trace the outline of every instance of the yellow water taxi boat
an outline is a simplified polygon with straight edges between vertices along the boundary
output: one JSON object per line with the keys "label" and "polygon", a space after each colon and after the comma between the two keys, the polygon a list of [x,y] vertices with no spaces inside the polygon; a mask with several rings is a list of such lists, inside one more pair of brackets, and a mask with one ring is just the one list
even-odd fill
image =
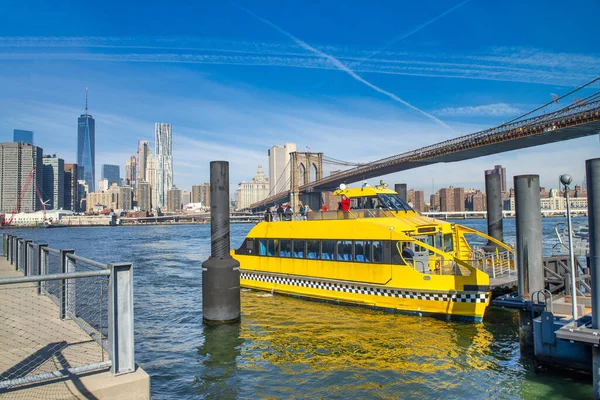
{"label": "yellow water taxi boat", "polygon": [[231,253],[240,263],[242,287],[321,300],[408,312],[442,315],[481,322],[490,300],[489,276],[474,265],[475,253],[465,238],[465,234],[476,234],[494,242],[507,250],[511,250],[508,246],[471,228],[422,216],[385,185],[374,187],[366,185],[361,188],[347,188],[343,185],[334,195],[345,195],[351,199],[352,208],[347,211],[313,211],[300,220],[261,222],[251,229],[240,248]]}

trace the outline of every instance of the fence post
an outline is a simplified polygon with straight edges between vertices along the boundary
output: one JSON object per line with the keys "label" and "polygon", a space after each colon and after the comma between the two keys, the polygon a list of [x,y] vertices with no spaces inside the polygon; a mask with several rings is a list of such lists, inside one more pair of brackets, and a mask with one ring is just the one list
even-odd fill
{"label": "fence post", "polygon": [[133,317],[133,271],[132,264],[110,264],[111,274],[109,277],[108,294],[108,311],[109,337],[108,336],[112,365],[111,372],[116,375],[132,372],[135,370]]}
{"label": "fence post", "polygon": [[8,234],[7,237],[6,250],[6,254],[5,254],[7,262],[8,261],[10,261],[11,255],[12,236],[13,235]]}
{"label": "fence post", "polygon": [[[37,268],[37,275],[45,275],[48,273],[46,260],[47,258],[46,252],[44,251],[44,247],[48,247],[48,244],[37,244],[37,256],[36,260]],[[42,282],[37,282],[36,287],[37,285],[37,293],[39,296],[42,292],[42,288],[46,292],[46,281]]]}
{"label": "fence post", "polygon": [[15,270],[17,271],[19,270],[20,254],[20,241],[23,239],[18,237],[17,237],[15,241],[15,253],[14,262]]}
{"label": "fence post", "polygon": [[7,248],[8,234],[4,233],[3,234],[3,256],[6,257],[7,255]]}
{"label": "fence post", "polygon": [[[68,280],[62,279],[59,284],[60,315],[59,314],[60,319],[67,319],[67,308],[69,295],[70,290],[73,290],[68,287]],[[76,251],[71,249],[69,250],[60,250],[60,273],[67,273],[67,254],[71,254]]]}
{"label": "fence post", "polygon": [[8,255],[7,259],[12,265],[13,251],[13,235],[9,235],[8,251]]}
{"label": "fence post", "polygon": [[22,261],[24,276],[29,276],[31,272],[29,268],[29,263],[30,259],[29,254],[29,244],[33,241],[31,240],[24,240],[23,243],[23,263]]}

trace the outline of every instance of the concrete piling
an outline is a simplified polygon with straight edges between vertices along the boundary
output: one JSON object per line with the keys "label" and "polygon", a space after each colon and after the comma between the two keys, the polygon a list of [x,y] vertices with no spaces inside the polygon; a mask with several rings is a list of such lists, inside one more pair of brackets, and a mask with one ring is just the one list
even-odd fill
{"label": "concrete piling", "polygon": [[[545,289],[544,279],[542,253],[542,238],[539,175],[522,175],[514,177],[516,220],[516,243],[518,278],[518,293],[525,300],[529,300],[532,293]],[[519,330],[521,353],[533,353],[533,332],[531,311],[520,311],[520,319]]]}
{"label": "concrete piling", "polygon": [[[600,329],[600,222],[600,158],[586,160],[586,170],[588,201],[589,244],[590,258],[590,268],[592,295],[592,329]],[[600,399],[600,349],[594,345],[592,348],[592,364],[594,392],[594,399]]]}
{"label": "concrete piling", "polygon": [[394,185],[394,189],[398,194],[398,195],[402,200],[407,201],[408,201],[407,196],[407,184],[403,183],[399,183],[401,184],[396,184]]}
{"label": "concrete piling", "polygon": [[207,324],[218,324],[236,322],[240,320],[240,275],[239,262],[232,258],[230,254],[229,188],[229,166],[227,161],[211,161],[210,166],[211,221],[211,257],[203,263],[202,282],[203,308],[203,322]]}
{"label": "concrete piling", "polygon": [[[501,178],[501,174],[489,174],[485,176],[486,203],[487,207],[487,215],[488,235],[499,241],[503,242],[503,224]],[[499,247],[496,243],[489,241],[482,249],[486,252],[493,252]]]}

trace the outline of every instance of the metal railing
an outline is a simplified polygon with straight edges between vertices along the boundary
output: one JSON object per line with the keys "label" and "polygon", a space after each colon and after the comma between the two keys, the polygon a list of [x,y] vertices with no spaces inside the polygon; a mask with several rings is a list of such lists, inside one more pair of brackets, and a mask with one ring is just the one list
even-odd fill
{"label": "metal railing", "polygon": [[0,361],[0,391],[22,385],[110,367],[113,374],[118,375],[135,371],[133,323],[133,287],[132,264],[105,264],[76,255],[74,250],[58,250],[9,234],[3,234],[3,255],[16,271],[21,271],[24,275],[0,279],[0,346],[11,347],[0,349],[6,355]]}
{"label": "metal railing", "polygon": [[493,278],[498,278],[517,273],[515,260],[514,259],[514,253],[507,251],[488,252],[478,251],[474,251],[473,256],[472,265],[486,273]]}

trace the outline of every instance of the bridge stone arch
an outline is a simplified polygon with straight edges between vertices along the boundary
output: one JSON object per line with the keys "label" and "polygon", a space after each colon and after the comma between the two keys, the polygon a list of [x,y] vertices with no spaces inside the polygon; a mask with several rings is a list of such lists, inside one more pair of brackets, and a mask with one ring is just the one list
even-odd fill
{"label": "bridge stone arch", "polygon": [[323,153],[301,152],[292,152],[290,155],[290,169],[291,195],[290,199],[292,208],[295,212],[299,212],[299,187],[323,178]]}

